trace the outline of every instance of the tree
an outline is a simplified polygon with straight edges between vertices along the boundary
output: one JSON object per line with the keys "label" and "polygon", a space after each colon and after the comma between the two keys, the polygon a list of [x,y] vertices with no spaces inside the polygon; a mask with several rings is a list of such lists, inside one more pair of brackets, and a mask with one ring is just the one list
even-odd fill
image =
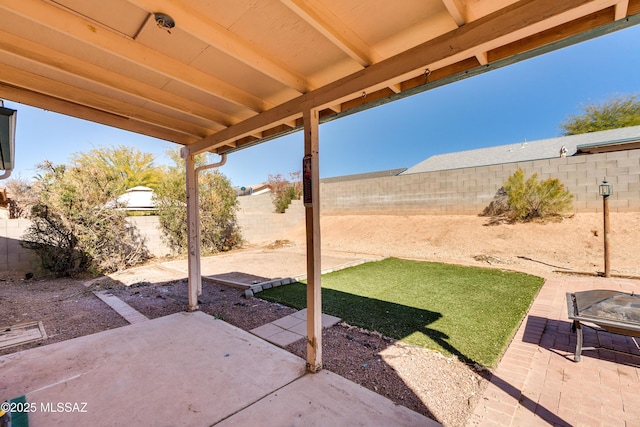
{"label": "tree", "polygon": [[[218,171],[206,170],[199,173],[198,181],[199,191],[199,205],[201,244],[202,254],[208,254],[230,250],[241,245],[242,241],[240,231],[237,223],[236,212],[238,208],[237,194],[227,177]],[[177,253],[186,253],[188,246],[186,205],[185,162],[180,157],[178,152],[170,151],[169,155],[173,160],[175,164],[165,169],[160,182],[156,190],[156,203],[161,227],[164,233],[165,242]],[[196,156],[196,167],[201,166],[207,163],[206,155]]]}
{"label": "tree", "polygon": [[20,218],[26,218],[32,207],[37,202],[37,194],[31,182],[26,179],[20,177],[16,177],[7,181],[6,186],[7,191],[10,196],[9,205],[9,217],[13,219]]}
{"label": "tree", "polygon": [[42,173],[37,177],[39,188],[37,201],[32,208],[30,216],[32,223],[21,240],[24,247],[34,250],[40,259],[43,268],[59,275],[73,275],[84,272],[99,273],[107,273],[138,264],[148,258],[148,253],[136,228],[126,221],[126,212],[113,205],[122,187],[115,174],[98,163],[92,164],[85,161],[74,160],[69,167],[65,165],[56,165],[46,160],[38,167]]}
{"label": "tree", "polygon": [[267,183],[271,191],[271,195],[274,206],[277,213],[284,213],[292,200],[300,199],[302,192],[301,172],[297,171],[289,174],[290,180],[285,179],[282,174],[268,175]]}
{"label": "tree", "polygon": [[78,167],[100,167],[108,173],[104,176],[119,184],[117,191],[121,193],[130,188],[137,186],[145,186],[155,189],[159,182],[161,175],[161,169],[154,165],[154,158],[153,154],[143,152],[136,148],[121,145],[116,147],[105,147],[95,148],[87,152],[76,153],[72,157],[72,162]]}
{"label": "tree", "polygon": [[562,122],[561,127],[564,135],[572,135],[638,125],[640,125],[640,103],[635,95],[626,95],[611,99],[601,104],[588,104],[581,115],[570,115]]}

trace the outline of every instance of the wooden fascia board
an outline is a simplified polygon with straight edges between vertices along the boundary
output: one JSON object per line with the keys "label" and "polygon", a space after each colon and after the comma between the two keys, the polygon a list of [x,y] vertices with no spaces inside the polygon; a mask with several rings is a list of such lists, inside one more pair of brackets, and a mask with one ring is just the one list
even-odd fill
{"label": "wooden fascia board", "polygon": [[10,100],[46,110],[58,112],[58,113],[140,134],[142,134],[168,141],[186,145],[197,140],[197,138],[146,123],[139,122],[130,118],[108,113],[88,107],[25,89],[13,86],[0,82],[0,98]]}
{"label": "wooden fascia board", "polygon": [[353,74],[273,108],[192,144],[188,148],[191,155],[213,149],[229,141],[301,116],[304,108],[320,108],[344,101],[363,91],[376,91],[388,85],[390,81],[421,69],[430,64],[455,58],[466,59],[484,47],[515,40],[559,25],[564,22],[569,21],[613,5],[616,1],[594,0],[590,1],[570,0],[559,2],[555,0],[527,0],[512,5],[495,13],[467,24],[446,34],[424,43]]}
{"label": "wooden fascia board", "polygon": [[258,51],[251,45],[218,24],[204,18],[183,3],[170,0],[131,0],[132,3],[151,13],[161,11],[170,11],[171,16],[179,27],[184,31],[254,69],[258,72],[271,78],[301,94],[309,90],[308,84],[304,77],[280,64],[275,63],[267,54]]}
{"label": "wooden fascia board", "polygon": [[210,121],[212,129],[216,131],[240,121],[239,119],[210,109],[202,105],[168,93],[139,81],[89,63],[57,51],[43,45],[0,30],[0,50],[72,76],[96,83],[111,90],[123,93],[180,112],[187,112],[193,116]]}
{"label": "wooden fascia board", "polygon": [[612,7],[609,7],[584,17],[579,18],[559,27],[555,27],[499,47],[491,50],[487,52],[489,62],[493,62],[527,51],[562,40],[587,31],[592,28],[596,28],[605,25],[614,21],[614,11]]}
{"label": "wooden fascia board", "polygon": [[195,69],[174,59],[142,45],[102,27],[96,28],[93,21],[77,16],[46,2],[35,0],[0,0],[0,9],[16,14],[101,50],[105,53],[119,57],[157,73],[255,112],[259,112],[269,109],[272,105],[227,83]]}

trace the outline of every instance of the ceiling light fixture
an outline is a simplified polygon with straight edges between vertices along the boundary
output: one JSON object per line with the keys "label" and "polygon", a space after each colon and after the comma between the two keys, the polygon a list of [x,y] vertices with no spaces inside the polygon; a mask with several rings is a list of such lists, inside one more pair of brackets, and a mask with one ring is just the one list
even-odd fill
{"label": "ceiling light fixture", "polygon": [[161,13],[154,13],[155,20],[157,24],[158,28],[166,30],[170,35],[171,33],[171,29],[175,27],[175,21],[168,15]]}

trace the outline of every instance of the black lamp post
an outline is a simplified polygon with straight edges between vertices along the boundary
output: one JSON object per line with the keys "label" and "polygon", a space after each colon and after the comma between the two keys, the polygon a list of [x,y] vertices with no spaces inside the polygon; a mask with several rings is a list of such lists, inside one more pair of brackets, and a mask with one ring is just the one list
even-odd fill
{"label": "black lamp post", "polygon": [[610,263],[609,240],[609,207],[608,200],[609,196],[613,193],[613,189],[611,184],[609,184],[605,177],[602,183],[599,187],[599,193],[603,198],[604,231],[604,277],[610,277]]}

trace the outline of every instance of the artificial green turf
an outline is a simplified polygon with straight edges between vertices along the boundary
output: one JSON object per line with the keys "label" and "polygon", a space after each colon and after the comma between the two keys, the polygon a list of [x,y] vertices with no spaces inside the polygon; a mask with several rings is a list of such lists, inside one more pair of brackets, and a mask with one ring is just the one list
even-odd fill
{"label": "artificial green turf", "polygon": [[[388,336],[413,344],[456,355],[465,362],[475,362],[491,368],[499,359],[518,327],[533,299],[542,285],[543,279],[523,273],[390,258],[378,262],[373,262],[327,274],[322,276],[322,304],[324,313],[340,317],[349,324],[380,332]],[[259,294],[261,298],[282,303],[300,309],[306,307],[306,285],[301,282],[266,290]]]}

